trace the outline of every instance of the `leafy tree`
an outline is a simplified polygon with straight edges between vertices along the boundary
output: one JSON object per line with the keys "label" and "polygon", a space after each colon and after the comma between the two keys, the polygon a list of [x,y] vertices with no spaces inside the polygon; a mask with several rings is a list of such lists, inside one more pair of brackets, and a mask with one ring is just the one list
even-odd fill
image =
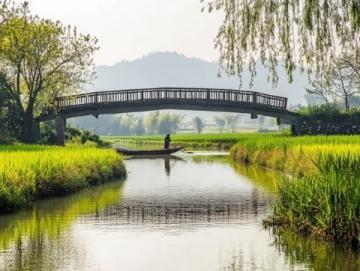
{"label": "leafy tree", "polygon": [[203,120],[199,117],[194,117],[193,120],[193,126],[199,135],[200,134],[201,134],[203,129],[205,126],[205,124]]}
{"label": "leafy tree", "polygon": [[120,114],[115,125],[116,127],[117,125],[116,129],[118,134],[126,135],[130,135],[135,134],[136,122],[137,121],[135,116],[132,114]]}
{"label": "leafy tree", "polygon": [[141,135],[145,134],[145,132],[144,123],[142,118],[138,118],[140,119],[137,119],[136,124],[134,130],[135,130],[135,134],[137,135]]}
{"label": "leafy tree", "polygon": [[228,131],[235,132],[236,130],[236,129],[240,116],[239,114],[235,114],[233,115],[225,115],[224,117]]}
{"label": "leafy tree", "polygon": [[214,120],[217,126],[220,133],[222,133],[225,127],[226,123],[226,121],[222,118],[218,116],[216,116],[215,115]]}
{"label": "leafy tree", "polygon": [[256,73],[256,62],[259,58],[262,64],[268,68],[272,81],[276,84],[278,80],[276,68],[279,61],[283,61],[288,74],[289,81],[292,81],[292,75],[297,66],[310,72],[314,72],[318,74],[332,66],[334,57],[340,54],[354,53],[356,58],[360,58],[360,0],[306,0],[302,1],[296,0],[200,0],[204,3],[204,8],[210,12],[215,9],[224,12],[225,17],[215,39],[215,46],[220,52],[220,62],[227,73],[232,75],[237,74],[241,77],[244,65],[248,64],[253,79]]}
{"label": "leafy tree", "polygon": [[19,11],[20,7],[10,0],[0,0],[0,25],[1,25],[7,21],[9,19],[15,15]]}
{"label": "leafy tree", "polygon": [[329,85],[325,78],[319,76],[317,79],[312,82],[312,86],[310,88],[306,88],[306,92],[311,95],[315,95],[319,97],[324,103],[329,104],[331,101],[331,93],[329,89]]}
{"label": "leafy tree", "polygon": [[353,59],[349,59],[346,57],[336,60],[335,63],[336,65],[320,76],[312,82],[312,88],[307,89],[307,92],[311,94],[315,94],[319,96],[323,99],[325,103],[335,102],[339,101],[344,104],[346,112],[349,112],[350,108],[350,102],[353,97],[359,94],[360,90],[360,65],[356,62],[360,62],[360,60]]}
{"label": "leafy tree", "polygon": [[176,133],[183,118],[183,116],[179,114],[162,113],[159,115],[158,128],[158,132],[159,134]]}
{"label": "leafy tree", "polygon": [[159,111],[155,111],[157,112],[151,112],[147,114],[144,118],[144,123],[145,129],[147,134],[155,134],[157,133],[159,117],[160,114]]}
{"label": "leafy tree", "polygon": [[78,89],[88,80],[93,63],[92,56],[96,49],[96,39],[88,35],[79,34],[76,28],[63,26],[60,22],[55,22],[30,15],[26,1],[17,11],[15,15],[1,24],[0,39],[0,71],[6,76],[6,80],[9,87],[8,91],[14,101],[21,116],[21,139],[26,142],[34,141],[33,130],[34,121],[37,117],[49,110],[54,110],[53,100],[58,96],[73,92]]}

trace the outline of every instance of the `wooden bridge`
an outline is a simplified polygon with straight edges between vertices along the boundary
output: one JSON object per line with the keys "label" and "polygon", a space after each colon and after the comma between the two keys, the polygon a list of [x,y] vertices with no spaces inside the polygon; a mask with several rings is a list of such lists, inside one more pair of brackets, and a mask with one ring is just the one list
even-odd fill
{"label": "wooden bridge", "polygon": [[251,91],[247,91],[227,89],[195,88],[148,88],[144,89],[138,89],[96,92],[56,98],[56,112],[45,114],[39,117],[38,121],[43,121],[56,119],[57,137],[58,144],[64,144],[64,134],[67,118],[89,115],[93,115],[96,117],[101,114],[107,114],[137,112],[167,109],[226,112],[241,113],[248,113],[255,117],[258,115],[263,115],[277,118],[282,123],[290,125],[297,115],[287,110],[287,98]]}

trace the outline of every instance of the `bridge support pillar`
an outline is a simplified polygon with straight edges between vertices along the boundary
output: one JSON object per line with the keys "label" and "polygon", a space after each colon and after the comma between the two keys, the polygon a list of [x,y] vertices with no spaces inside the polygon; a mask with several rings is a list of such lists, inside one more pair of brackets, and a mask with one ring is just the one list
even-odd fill
{"label": "bridge support pillar", "polygon": [[65,118],[61,116],[57,116],[55,120],[56,136],[56,144],[62,146],[64,146],[65,142],[65,136],[66,122],[66,118]]}

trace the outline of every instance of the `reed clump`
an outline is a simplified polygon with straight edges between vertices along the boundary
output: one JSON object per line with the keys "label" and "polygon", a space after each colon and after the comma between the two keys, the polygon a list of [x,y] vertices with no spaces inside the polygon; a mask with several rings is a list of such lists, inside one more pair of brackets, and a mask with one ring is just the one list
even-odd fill
{"label": "reed clump", "polygon": [[323,153],[319,154],[314,162],[318,169],[318,173],[314,175],[306,175],[292,180],[286,179],[279,183],[279,197],[273,206],[273,213],[265,222],[265,224],[287,229],[306,235],[308,235],[346,245],[359,250],[360,247],[360,156],[349,152],[346,155],[334,153],[336,154]]}
{"label": "reed clump", "polygon": [[0,146],[0,212],[8,212],[26,206],[34,200],[47,197],[65,195],[79,190],[88,186],[102,183],[110,180],[115,177],[119,177],[126,174],[122,158],[115,152],[111,150],[98,149],[93,147],[82,147],[74,146],[70,147],[40,146],[17,145],[13,146]]}
{"label": "reed clump", "polygon": [[358,249],[360,248],[360,136],[312,136],[294,137],[278,135],[263,137],[259,136],[245,138],[231,149],[231,153],[233,160],[256,164],[287,173],[278,184],[278,197],[272,207],[273,212],[265,221],[265,225],[269,225],[306,235],[335,242]]}

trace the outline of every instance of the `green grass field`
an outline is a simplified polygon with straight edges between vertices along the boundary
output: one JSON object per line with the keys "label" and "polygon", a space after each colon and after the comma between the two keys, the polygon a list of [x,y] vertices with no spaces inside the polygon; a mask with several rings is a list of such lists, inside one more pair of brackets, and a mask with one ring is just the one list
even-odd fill
{"label": "green grass field", "polygon": [[0,212],[8,212],[26,206],[34,200],[46,197],[64,195],[81,189],[87,186],[105,182],[115,177],[125,176],[126,172],[123,162],[122,157],[112,150],[99,149],[92,147],[83,147],[77,146],[65,147],[27,145],[14,145],[12,146],[0,146]]}

